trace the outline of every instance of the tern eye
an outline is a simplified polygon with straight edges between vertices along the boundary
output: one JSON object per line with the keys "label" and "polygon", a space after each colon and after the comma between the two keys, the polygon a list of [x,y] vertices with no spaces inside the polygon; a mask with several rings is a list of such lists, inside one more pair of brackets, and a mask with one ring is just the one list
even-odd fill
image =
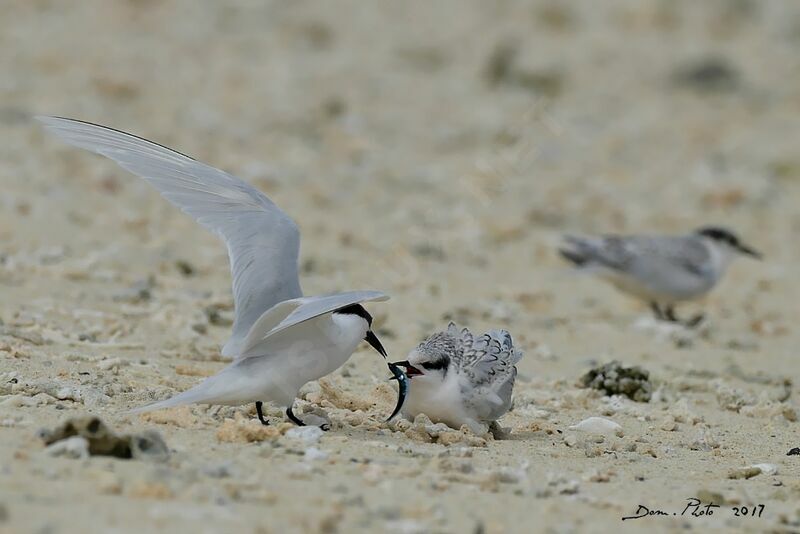
{"label": "tern eye", "polygon": [[446,365],[446,361],[442,360],[431,362],[426,362],[421,364],[421,367],[428,370],[438,370],[443,369]]}

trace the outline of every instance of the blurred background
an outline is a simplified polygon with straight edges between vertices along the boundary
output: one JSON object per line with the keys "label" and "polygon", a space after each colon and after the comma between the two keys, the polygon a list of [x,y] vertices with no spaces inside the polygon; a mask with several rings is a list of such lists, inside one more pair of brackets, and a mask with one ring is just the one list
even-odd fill
{"label": "blurred background", "polygon": [[[365,288],[386,290],[393,298],[388,303],[371,305],[384,343],[395,360],[451,318],[476,329],[504,326],[527,355],[520,365],[519,399],[541,406],[537,391],[553,386],[554,412],[588,362],[611,357],[642,365],[677,384],[727,368],[800,379],[791,324],[797,316],[800,209],[800,3],[792,0],[423,1],[375,2],[132,0],[0,0],[0,317],[5,335],[0,351],[27,378],[77,377],[76,352],[94,358],[117,356],[139,362],[113,380],[127,387],[106,409],[116,415],[154,395],[184,389],[218,368],[218,347],[230,333],[230,278],[225,251],[218,241],[162,199],[144,183],[105,160],[60,144],[30,119],[35,114],[61,115],[108,125],[159,142],[245,179],[263,191],[297,221],[302,233],[302,282],[306,294]],[[710,337],[690,350],[658,343],[629,326],[646,309],[594,280],[575,276],[556,255],[562,232],[684,232],[706,224],[727,225],[767,256],[765,262],[740,261],[701,307],[716,321]],[[349,386],[367,395],[386,372],[381,361],[363,348],[344,369]],[[726,446],[752,446],[761,423],[721,409],[719,418],[742,432],[726,437]],[[171,444],[207,451],[215,421],[198,431],[164,430]],[[649,491],[674,490],[673,503],[684,497],[682,480],[653,478]],[[44,408],[34,413],[34,426],[57,421],[57,412]],[[16,447],[24,447],[26,431],[8,431]],[[35,494],[51,483],[26,475]],[[527,500],[513,508],[521,519],[530,511]],[[669,473],[680,473],[687,456],[678,456]],[[549,436],[536,446],[548,451]]]}
{"label": "blurred background", "polygon": [[[403,312],[419,315],[418,306],[433,307],[409,334],[420,336],[443,315],[478,301],[524,301],[519,311],[571,314],[609,298],[613,307],[638,306],[597,285],[568,277],[552,250],[561,232],[681,232],[709,223],[728,225],[767,254],[768,263],[737,269],[726,290],[739,296],[718,306],[758,306],[755,271],[766,285],[782,278],[798,256],[800,161],[795,145],[800,128],[800,6],[790,1],[609,1],[544,1],[363,3],[359,2],[204,2],[156,0],[75,3],[4,0],[0,36],[0,117],[3,188],[0,228],[4,255],[30,256],[29,284],[53,296],[70,288],[51,288],[36,276],[51,277],[41,259],[78,266],[103,268],[138,279],[175,261],[191,258],[200,272],[215,276],[197,287],[227,291],[224,249],[141,183],[105,162],[59,145],[29,121],[30,114],[56,114],[106,124],[158,141],[237,175],[258,186],[298,221],[303,233],[304,284],[308,294],[353,287],[380,287],[396,293]],[[792,283],[770,296],[790,303],[799,296]]]}

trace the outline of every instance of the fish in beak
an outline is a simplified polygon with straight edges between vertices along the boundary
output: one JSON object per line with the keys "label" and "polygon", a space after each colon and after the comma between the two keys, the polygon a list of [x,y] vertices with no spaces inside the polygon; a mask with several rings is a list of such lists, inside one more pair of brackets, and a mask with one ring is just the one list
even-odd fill
{"label": "fish in beak", "polygon": [[[398,381],[399,386],[397,403],[392,413],[387,419],[388,422],[395,417],[401,410],[407,396],[408,388],[408,378],[401,368],[397,365],[391,362],[387,362],[389,369],[392,373],[392,379]],[[372,330],[368,330],[364,339],[378,352],[385,358],[387,358],[387,353],[379,340]]]}
{"label": "fish in beak", "polygon": [[398,400],[395,408],[391,415],[387,418],[387,422],[393,419],[401,410],[406,398],[408,390],[408,378],[401,368],[397,365],[391,362],[387,362],[390,370],[393,374],[392,379],[397,380],[399,388],[398,391]]}

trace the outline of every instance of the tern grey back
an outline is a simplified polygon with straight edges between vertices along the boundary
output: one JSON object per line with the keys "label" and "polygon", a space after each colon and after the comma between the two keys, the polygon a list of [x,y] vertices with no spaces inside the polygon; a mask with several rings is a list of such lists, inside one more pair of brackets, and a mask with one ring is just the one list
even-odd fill
{"label": "tern grey back", "polygon": [[701,238],[693,234],[682,236],[653,235],[625,236],[612,235],[597,237],[564,236],[567,247],[561,249],[561,255],[580,268],[591,271],[596,269],[628,278],[667,300],[690,298],[713,287],[720,274],[708,248]]}

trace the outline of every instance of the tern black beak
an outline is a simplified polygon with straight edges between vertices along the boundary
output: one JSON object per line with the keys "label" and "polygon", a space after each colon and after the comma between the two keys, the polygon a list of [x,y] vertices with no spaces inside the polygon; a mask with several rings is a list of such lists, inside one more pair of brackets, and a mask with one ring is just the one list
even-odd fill
{"label": "tern black beak", "polygon": [[414,376],[418,376],[424,373],[409,363],[407,359],[404,361],[393,362],[393,365],[400,366],[404,367],[406,370],[405,374],[409,379]]}
{"label": "tern black beak", "polygon": [[736,248],[742,253],[748,255],[756,259],[763,259],[763,255],[759,252],[745,245],[739,244]]}
{"label": "tern black beak", "polygon": [[366,335],[364,339],[366,341],[377,351],[385,358],[387,357],[387,353],[379,340],[373,331],[369,330]]}

